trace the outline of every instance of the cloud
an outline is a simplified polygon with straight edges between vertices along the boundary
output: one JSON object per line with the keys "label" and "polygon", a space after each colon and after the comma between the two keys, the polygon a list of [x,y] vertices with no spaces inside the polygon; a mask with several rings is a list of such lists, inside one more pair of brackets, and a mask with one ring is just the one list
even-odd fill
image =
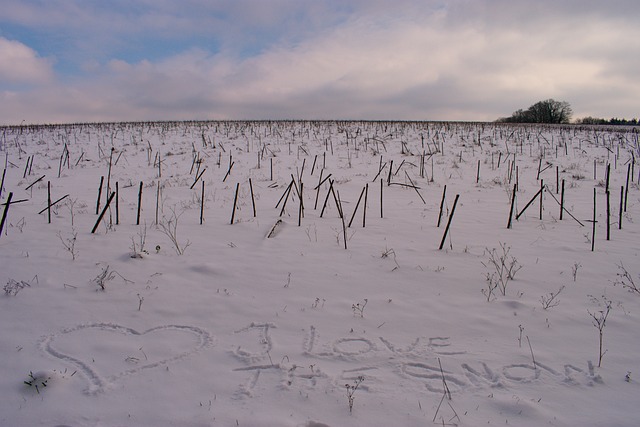
{"label": "cloud", "polygon": [[0,37],[0,84],[43,84],[51,81],[53,74],[50,60],[39,57],[35,51],[27,46],[19,42]]}
{"label": "cloud", "polygon": [[[491,120],[550,97],[571,102],[577,115],[635,117],[640,89],[636,76],[640,63],[640,30],[629,15],[595,1],[535,2],[496,0],[423,1],[401,0],[392,4],[381,0],[299,2],[295,0],[254,1],[238,0],[172,2],[168,0],[114,1],[115,7],[103,8],[100,2],[61,2],[21,2],[8,14],[25,25],[68,26],[75,35],[73,46],[84,45],[77,76],[52,79],[51,63],[20,43],[42,74],[28,81],[48,83],[38,89],[3,93],[0,108],[0,116],[18,123],[27,116],[35,121],[132,120],[253,118],[290,119],[382,119]],[[39,6],[48,10],[60,6],[64,13],[53,12],[48,23],[30,13]],[[129,45],[137,46],[134,51],[124,49]],[[618,6],[629,3],[614,1]]]}

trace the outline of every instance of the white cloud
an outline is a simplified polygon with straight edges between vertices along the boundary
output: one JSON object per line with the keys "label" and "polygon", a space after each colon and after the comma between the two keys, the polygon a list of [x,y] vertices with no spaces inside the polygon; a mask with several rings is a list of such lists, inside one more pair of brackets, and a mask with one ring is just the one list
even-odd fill
{"label": "white cloud", "polygon": [[[43,91],[4,93],[4,100],[11,96],[11,108],[0,105],[0,117],[18,122],[30,115],[34,121],[193,119],[220,118],[323,118],[492,120],[545,98],[565,99],[572,104],[577,115],[637,117],[639,49],[640,29],[623,14],[610,12],[591,1],[582,10],[577,3],[566,7],[542,0],[529,7],[526,2],[465,0],[451,2],[402,0],[400,5],[384,1],[358,0],[339,4],[339,10],[334,12],[331,0],[314,3],[313,14],[292,0],[273,1],[267,11],[262,2],[240,1],[214,3],[198,0],[188,2],[201,16],[187,9],[176,10],[176,4],[167,0],[147,1],[129,16],[123,12],[87,10],[69,6],[73,16],[89,15],[89,21],[78,21],[74,30],[82,32],[82,22],[96,22],[96,34],[87,37],[89,47],[93,38],[112,38],[124,46],[131,34],[149,32],[148,38],[162,42],[172,27],[189,37],[206,32],[220,38],[220,43],[210,49],[205,42],[161,58],[130,55],[82,58],[82,75],[53,82],[50,63],[22,44],[41,77],[29,80],[53,83]],[[249,55],[238,46],[247,46],[264,36],[259,48]],[[113,34],[102,35],[111,24],[115,24]],[[129,28],[133,16],[141,25]],[[302,29],[297,17],[309,27]]]}
{"label": "white cloud", "polygon": [[35,51],[27,46],[19,42],[0,37],[0,82],[12,84],[19,83],[40,84],[49,82],[53,76],[50,60],[39,57]]}

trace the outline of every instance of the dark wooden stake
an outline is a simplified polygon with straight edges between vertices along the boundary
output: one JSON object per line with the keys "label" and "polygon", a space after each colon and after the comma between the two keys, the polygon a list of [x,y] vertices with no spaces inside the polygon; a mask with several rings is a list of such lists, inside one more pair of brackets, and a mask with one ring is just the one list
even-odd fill
{"label": "dark wooden stake", "polygon": [[6,172],[6,168],[4,168],[3,171],[2,178],[0,182],[0,200],[2,195],[4,184]]}
{"label": "dark wooden stake", "polygon": [[233,225],[234,221],[236,208],[237,204],[237,200],[239,191],[239,183],[237,183],[235,193],[233,207],[230,224]]}
{"label": "dark wooden stake", "polygon": [[611,222],[610,217],[610,191],[607,190],[605,194],[606,194],[606,210],[607,208],[606,215],[606,221],[607,219],[606,228],[606,240],[609,241],[610,239],[610,226]]}
{"label": "dark wooden stake", "polygon": [[119,225],[119,184],[117,181],[115,185],[116,188],[115,193],[116,193],[115,200],[116,221],[116,225]]}
{"label": "dark wooden stake", "polygon": [[303,192],[303,183],[304,182],[300,181],[299,197],[299,201],[298,220],[298,226],[301,226],[301,222],[303,215],[303,211],[304,207],[303,202],[303,196],[302,198]]}
{"label": "dark wooden stake", "polygon": [[328,202],[329,198],[333,191],[333,180],[329,180],[330,185],[328,190],[327,195],[323,204],[323,205],[320,216],[322,218]]}
{"label": "dark wooden stake", "polygon": [[368,183],[366,183],[365,188],[365,195],[363,209],[363,228],[365,228],[366,222],[366,212],[367,208],[368,190]]}
{"label": "dark wooden stake", "polygon": [[437,223],[437,227],[439,228],[441,221],[444,206],[446,194],[446,185],[445,183],[444,187],[440,205],[439,214]]}
{"label": "dark wooden stake", "polygon": [[115,192],[113,192],[108,199],[106,204],[100,214],[91,232],[93,235],[97,229],[101,221],[110,205],[111,202],[115,196]]}
{"label": "dark wooden stake", "polygon": [[541,190],[539,190],[525,206],[516,216],[516,220],[520,219],[519,218],[526,210],[538,197],[541,193]]}
{"label": "dark wooden stake", "polygon": [[[38,214],[42,214],[45,211],[59,203],[61,201],[67,198],[69,196],[68,194],[64,196],[51,203],[40,211],[39,210]],[[18,202],[13,202],[14,204]]]}
{"label": "dark wooden stake", "polygon": [[559,219],[562,220],[563,220],[564,205],[565,185],[565,181],[563,178],[562,183],[561,192],[560,211],[560,215]]}
{"label": "dark wooden stake", "polygon": [[2,234],[4,226],[7,216],[9,208],[10,205],[13,197],[13,193],[9,192],[7,200],[5,204],[5,207],[3,211],[2,217],[0,221],[0,236],[2,236]]}
{"label": "dark wooden stake", "polygon": [[514,184],[512,195],[511,202],[509,217],[507,227],[509,230],[512,226],[512,220],[515,204],[516,192],[517,186]]}
{"label": "dark wooden stake", "polygon": [[350,220],[348,224],[348,227],[351,227],[351,225],[355,217],[357,210],[362,199],[364,195],[366,187],[363,187],[363,189],[361,192],[355,207],[354,211]]}
{"label": "dark wooden stake", "polygon": [[201,198],[200,217],[200,223],[202,226],[204,219],[204,212],[205,192],[205,183],[203,180],[201,183]]}
{"label": "dark wooden stake", "polygon": [[142,195],[143,187],[143,182],[141,181],[139,186],[138,203],[137,212],[137,216],[136,225],[139,225],[140,223],[141,209]]}
{"label": "dark wooden stake", "polygon": [[542,220],[543,218],[543,203],[544,185],[544,181],[542,178],[540,181],[541,185],[540,192],[540,198],[539,215],[539,219]]}
{"label": "dark wooden stake", "polygon": [[596,188],[594,188],[593,193],[593,202],[594,200],[593,209],[593,219],[592,224],[593,222],[592,231],[592,243],[591,250],[593,253],[595,245],[596,224],[597,223],[596,218],[596,199],[597,201],[596,194]]}
{"label": "dark wooden stake", "polygon": [[249,182],[251,198],[252,202],[253,216],[255,218],[257,216],[256,211],[255,201],[253,187],[251,178],[249,178]]}
{"label": "dark wooden stake", "polygon": [[628,195],[629,181],[631,173],[631,165],[634,163],[630,163],[628,166],[627,174],[626,179],[625,193],[624,200],[624,212],[628,211],[627,210],[627,199]]}
{"label": "dark wooden stake", "polygon": [[48,190],[48,198],[47,205],[48,219],[48,223],[51,224],[51,185],[49,180],[48,182],[47,188]]}
{"label": "dark wooden stake", "polygon": [[457,194],[454,200],[454,201],[451,213],[449,216],[448,220],[439,248],[439,250],[443,250],[442,249],[446,240],[446,237],[448,233],[452,220],[459,197],[459,194]]}
{"label": "dark wooden stake", "polygon": [[625,187],[621,185],[620,200],[619,219],[619,230],[623,229],[622,228],[623,209],[624,205],[624,195]]}
{"label": "dark wooden stake", "polygon": [[480,160],[478,160],[477,165],[477,170],[476,183],[479,183],[480,166]]}
{"label": "dark wooden stake", "polygon": [[104,180],[104,176],[101,176],[100,184],[98,194],[96,205],[96,216],[100,211],[100,202]]}
{"label": "dark wooden stake", "polygon": [[159,222],[159,210],[160,190],[160,182],[159,180],[157,184],[156,199],[155,219],[156,226]]}
{"label": "dark wooden stake", "polygon": [[382,219],[383,217],[383,180],[381,177],[380,182],[380,213]]}
{"label": "dark wooden stake", "polygon": [[26,186],[25,191],[29,190],[31,188],[36,184],[45,178],[46,175],[43,175],[35,181],[27,187]]}
{"label": "dark wooden stake", "polygon": [[317,210],[317,207],[320,189],[321,183],[322,183],[323,169],[321,169],[319,180],[319,183],[315,189],[316,189],[316,195],[314,207],[314,210]]}

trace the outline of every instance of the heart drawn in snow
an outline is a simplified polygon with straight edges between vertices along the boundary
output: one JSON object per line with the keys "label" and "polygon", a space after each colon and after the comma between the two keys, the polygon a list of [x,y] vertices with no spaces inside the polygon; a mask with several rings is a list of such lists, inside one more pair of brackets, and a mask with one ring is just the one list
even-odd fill
{"label": "heart drawn in snow", "polygon": [[48,336],[41,343],[42,350],[54,357],[73,364],[87,377],[89,384],[87,392],[92,394],[106,390],[114,381],[147,369],[163,366],[186,357],[204,348],[213,344],[214,340],[207,331],[193,326],[173,325],[158,326],[142,332],[116,324],[106,323],[95,323],[93,324],[79,325]]}

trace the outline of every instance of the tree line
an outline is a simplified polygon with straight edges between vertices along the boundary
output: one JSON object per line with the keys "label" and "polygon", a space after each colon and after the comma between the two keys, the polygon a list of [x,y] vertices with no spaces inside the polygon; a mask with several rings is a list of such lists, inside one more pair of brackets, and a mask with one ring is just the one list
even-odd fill
{"label": "tree line", "polygon": [[[500,118],[496,122],[507,123],[532,123],[555,124],[566,124],[570,123],[573,112],[569,103],[565,101],[557,101],[553,99],[546,100],[537,102],[525,110],[520,109],[513,112],[511,116]],[[575,119],[575,124],[590,125],[620,125],[635,126],[640,124],[639,120],[636,118],[630,120],[615,118],[608,119],[589,117]]]}

